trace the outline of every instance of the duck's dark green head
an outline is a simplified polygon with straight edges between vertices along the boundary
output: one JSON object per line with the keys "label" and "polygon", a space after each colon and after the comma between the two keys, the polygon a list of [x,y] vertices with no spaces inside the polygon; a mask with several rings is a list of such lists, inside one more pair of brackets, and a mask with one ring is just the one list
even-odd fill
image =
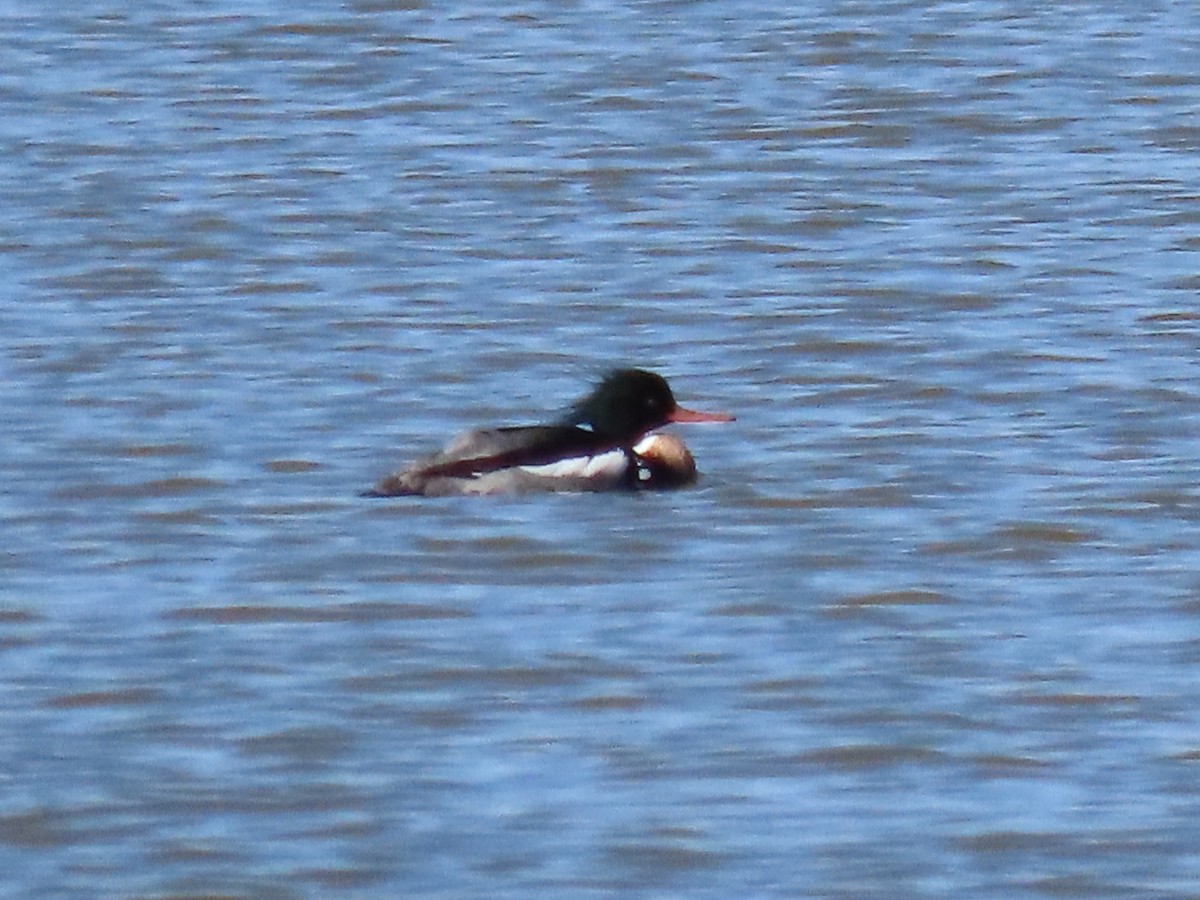
{"label": "duck's dark green head", "polygon": [[670,422],[729,422],[734,418],[728,415],[697,412],[678,406],[666,380],[655,373],[637,369],[624,369],[611,372],[592,393],[575,407],[569,418],[570,424],[590,429],[598,435],[612,440],[614,444],[629,447],[644,434]]}

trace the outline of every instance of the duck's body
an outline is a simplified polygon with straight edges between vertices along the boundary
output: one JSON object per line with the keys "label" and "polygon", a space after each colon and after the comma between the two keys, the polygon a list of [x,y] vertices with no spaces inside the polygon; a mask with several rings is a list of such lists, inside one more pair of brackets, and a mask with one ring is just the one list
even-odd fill
{"label": "duck's body", "polygon": [[441,452],[421,460],[383,479],[370,494],[375,496],[481,494],[563,491],[595,491],[649,489],[680,486],[695,480],[695,462],[681,440],[669,435],[645,435],[649,431],[669,422],[730,421],[731,416],[693,412],[677,405],[664,378],[641,370],[623,370],[612,374],[565,418],[555,424],[476,430],[459,436]]}
{"label": "duck's body", "polygon": [[[372,496],[422,495],[427,496],[478,495],[561,492],[590,492],[659,489],[683,486],[697,479],[694,459],[682,441],[673,435],[653,434],[645,437],[629,451],[613,449],[591,455],[570,457],[547,463],[514,465],[476,474],[443,474],[435,461],[443,458],[449,450],[386,477],[371,492]],[[477,439],[486,443],[495,432],[478,431],[465,433],[452,446],[470,443]]]}

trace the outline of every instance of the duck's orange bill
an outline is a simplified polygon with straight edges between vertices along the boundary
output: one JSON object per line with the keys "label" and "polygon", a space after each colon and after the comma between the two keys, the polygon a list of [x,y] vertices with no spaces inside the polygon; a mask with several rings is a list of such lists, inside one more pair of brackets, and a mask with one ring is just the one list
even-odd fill
{"label": "duck's orange bill", "polygon": [[735,421],[735,417],[729,414],[700,412],[676,406],[668,418],[668,422],[681,423],[724,422]]}

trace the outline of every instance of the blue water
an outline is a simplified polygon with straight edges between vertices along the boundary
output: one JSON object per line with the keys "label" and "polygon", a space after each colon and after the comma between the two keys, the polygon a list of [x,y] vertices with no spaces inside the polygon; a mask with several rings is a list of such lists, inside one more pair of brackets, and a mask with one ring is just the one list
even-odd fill
{"label": "blue water", "polygon": [[[0,448],[0,894],[23,897],[599,896],[832,897],[1195,896],[1200,867],[1198,394],[1200,223],[1200,14],[1189,4],[646,3],[437,7],[372,1],[291,8],[218,2],[198,5],[82,3],[46,10],[13,7],[0,21],[0,368],[6,389]],[[734,425],[679,427],[703,473],[696,489],[654,495],[364,500],[358,491],[467,426],[552,417],[611,365],[657,368],[686,406],[738,413]]]}

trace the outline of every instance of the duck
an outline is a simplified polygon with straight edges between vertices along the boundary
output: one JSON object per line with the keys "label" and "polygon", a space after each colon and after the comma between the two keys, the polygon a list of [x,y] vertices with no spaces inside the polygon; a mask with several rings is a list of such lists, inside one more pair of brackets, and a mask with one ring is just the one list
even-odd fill
{"label": "duck", "polygon": [[538,492],[583,492],[651,490],[680,487],[693,483],[697,476],[694,458],[682,440],[670,433],[649,433],[670,423],[734,422],[732,414],[695,411],[678,405],[665,377],[647,370],[630,368],[610,372],[587,396],[573,405],[565,416],[544,424],[477,429],[458,435],[441,451],[421,459],[381,479],[366,495],[374,497],[516,494]]}

